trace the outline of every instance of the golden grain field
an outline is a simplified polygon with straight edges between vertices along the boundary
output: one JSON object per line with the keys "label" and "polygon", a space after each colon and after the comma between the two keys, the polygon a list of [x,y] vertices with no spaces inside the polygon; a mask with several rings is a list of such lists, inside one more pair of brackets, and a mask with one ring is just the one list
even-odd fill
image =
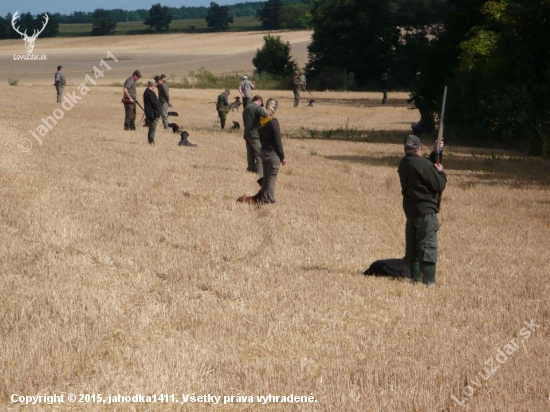
{"label": "golden grain field", "polygon": [[[82,97],[39,142],[30,134],[61,105],[55,104],[55,90],[50,84],[57,60],[37,69],[36,81],[32,62],[9,63],[14,42],[0,42],[0,79],[5,84],[0,102],[1,151],[0,254],[0,410],[22,410],[21,396],[63,395],[64,403],[30,405],[24,410],[215,411],[547,411],[550,405],[549,309],[550,253],[550,162],[506,152],[460,147],[448,140],[444,162],[449,182],[444,194],[437,285],[429,289],[406,281],[362,276],[362,272],[375,260],[401,257],[404,252],[404,223],[397,166],[403,150],[392,138],[385,142],[383,131],[408,133],[419,113],[407,109],[405,93],[390,93],[388,106],[379,106],[380,93],[312,92],[317,106],[292,109],[292,92],[260,90],[261,95],[280,99],[279,118],[288,162],[278,177],[275,206],[256,208],[235,203],[238,196],[257,192],[256,176],[246,172],[245,145],[240,133],[219,130],[213,103],[221,90],[171,90],[178,119],[198,148],[177,147],[178,136],[157,129],[156,146],[147,145],[146,128],[124,132],[120,88],[107,85],[124,80],[136,66],[145,46],[128,37],[123,52],[132,60],[121,60],[84,96],[78,91],[85,72],[66,70],[66,92]],[[305,129],[327,130],[345,127],[378,132],[375,143],[302,139]],[[47,54],[64,56],[73,51],[90,66],[106,55],[106,39],[84,39],[76,45],[52,45]],[[97,403],[99,393],[104,401],[112,395],[157,397],[157,403]],[[232,55],[216,57],[216,41],[203,51],[231,66]],[[200,402],[191,403],[191,396],[219,396],[219,404]],[[168,60],[145,66],[152,73],[167,72]],[[5,83],[11,69],[23,79],[17,87]],[[241,113],[231,113],[227,120],[240,120]],[[76,403],[67,401],[70,394],[78,395]]]}

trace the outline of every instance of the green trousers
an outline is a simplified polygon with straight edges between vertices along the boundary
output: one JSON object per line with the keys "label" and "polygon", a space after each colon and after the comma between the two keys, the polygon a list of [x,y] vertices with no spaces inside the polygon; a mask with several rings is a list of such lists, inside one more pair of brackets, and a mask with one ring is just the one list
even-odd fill
{"label": "green trousers", "polygon": [[155,140],[155,135],[158,118],[151,120],[149,120],[148,139],[149,144],[154,144]]}
{"label": "green trousers", "polygon": [[281,163],[279,156],[273,151],[261,150],[261,151],[261,158],[263,169],[263,174],[262,187],[260,193],[260,199],[262,203],[275,203],[275,185]]}
{"label": "green trousers", "polygon": [[415,219],[407,219],[405,232],[406,240],[406,257],[410,264],[411,275],[414,281],[422,281],[427,285],[435,283],[435,274],[438,250],[437,233],[439,227],[439,223],[435,214],[431,214]]}
{"label": "green trousers", "polygon": [[261,146],[260,139],[256,138],[245,138],[246,143],[247,155],[247,161],[248,165],[247,167],[247,171],[252,172],[256,172],[260,178],[263,176],[263,170],[261,158]]}

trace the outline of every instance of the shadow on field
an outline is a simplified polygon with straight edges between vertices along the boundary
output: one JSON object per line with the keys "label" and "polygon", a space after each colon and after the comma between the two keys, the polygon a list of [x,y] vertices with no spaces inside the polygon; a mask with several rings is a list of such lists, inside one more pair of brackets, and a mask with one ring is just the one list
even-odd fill
{"label": "shadow on field", "polygon": [[[526,185],[550,185],[550,161],[538,158],[508,157],[488,155],[464,156],[458,157],[451,155],[443,159],[443,165],[448,172],[462,171],[467,173],[458,182],[450,184],[457,184],[464,189],[472,188],[480,184],[490,186],[506,184],[513,188],[519,188]],[[351,155],[330,155],[322,157],[328,160],[357,163],[375,166],[395,167],[396,171],[402,156],[393,154],[386,156]]]}
{"label": "shadow on field", "polygon": [[381,143],[389,143],[402,144],[407,132],[400,130],[363,130],[355,128],[346,127],[326,130],[319,130],[302,128],[298,131],[299,135],[290,137],[297,139],[301,139],[328,140],[354,142]]}
{"label": "shadow on field", "polygon": [[389,156],[377,157],[371,156],[349,155],[330,155],[322,157],[328,160],[365,164],[373,166],[395,167],[396,169],[402,156],[395,155]]}
{"label": "shadow on field", "polygon": [[315,97],[310,94],[302,93],[302,100],[313,98],[315,99],[315,105],[331,104],[331,106],[352,107],[405,107],[410,106],[406,98],[389,98],[387,104],[381,105],[382,95],[380,91],[380,97],[370,98],[351,98],[347,99],[330,98],[318,97],[320,92],[315,92]]}

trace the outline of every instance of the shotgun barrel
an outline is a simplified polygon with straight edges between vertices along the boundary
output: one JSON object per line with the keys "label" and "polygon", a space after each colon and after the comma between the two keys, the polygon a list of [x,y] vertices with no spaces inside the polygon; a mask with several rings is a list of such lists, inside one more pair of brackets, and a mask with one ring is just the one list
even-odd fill
{"label": "shotgun barrel", "polygon": [[439,124],[437,141],[436,148],[436,163],[438,164],[441,162],[442,152],[440,147],[443,136],[444,119],[445,111],[447,96],[447,86],[445,86],[444,89],[443,101],[442,106]]}

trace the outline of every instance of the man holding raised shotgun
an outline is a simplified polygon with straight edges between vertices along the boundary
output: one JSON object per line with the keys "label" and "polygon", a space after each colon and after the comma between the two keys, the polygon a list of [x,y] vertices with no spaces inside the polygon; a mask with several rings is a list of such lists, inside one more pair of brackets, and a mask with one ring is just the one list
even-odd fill
{"label": "man holding raised shotgun", "polygon": [[440,160],[443,148],[443,121],[446,96],[446,87],[445,89],[442,112],[440,119],[438,138],[435,143],[434,150],[428,159],[423,157],[424,146],[420,138],[414,135],[407,136],[404,142],[405,157],[400,161],[398,169],[403,197],[403,207],[406,218],[406,252],[405,256],[410,265],[411,276],[414,282],[422,282],[427,286],[435,284],[436,266],[438,252],[437,235],[440,225],[436,215],[440,211],[441,195],[446,186],[447,178]]}

